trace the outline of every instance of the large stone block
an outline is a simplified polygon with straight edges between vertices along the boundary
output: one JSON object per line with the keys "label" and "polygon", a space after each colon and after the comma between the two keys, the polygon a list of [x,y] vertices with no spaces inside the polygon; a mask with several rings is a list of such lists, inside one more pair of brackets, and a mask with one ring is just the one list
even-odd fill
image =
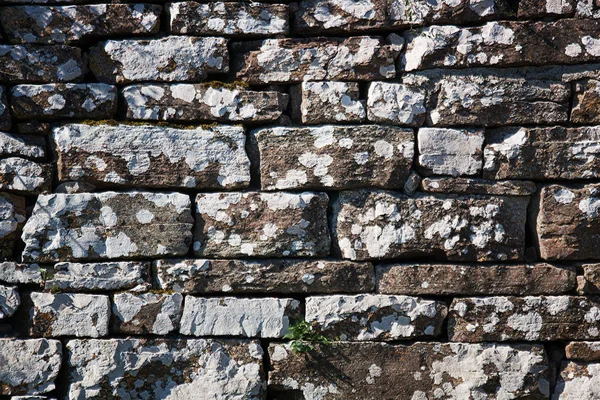
{"label": "large stone block", "polygon": [[[114,262],[92,263],[78,263],[62,262],[56,264],[52,270],[47,271],[47,275],[44,284],[46,290],[57,291],[112,291],[125,290],[140,291],[150,289],[152,285],[149,281],[149,263],[143,262]],[[0,280],[3,278],[0,272]]]}
{"label": "large stone block", "polygon": [[12,83],[23,82],[35,83],[56,82],[67,82],[77,80],[84,76],[84,64],[81,49],[62,45],[49,46],[33,45],[12,45],[0,44],[0,64],[2,68],[0,72],[0,82],[8,82]]}
{"label": "large stone block", "polygon": [[436,128],[420,128],[418,132],[418,137],[419,165],[428,173],[457,176],[462,175],[480,175],[483,162],[482,158],[484,138],[484,133],[483,129],[458,129]]}
{"label": "large stone block", "polygon": [[54,128],[53,138],[58,157],[58,176],[61,181],[77,180],[95,184],[110,184],[143,187],[179,187],[211,189],[236,189],[246,187],[250,181],[250,162],[245,151],[246,134],[242,126],[219,126],[207,128],[181,129],[153,126],[101,125],[70,124]]}
{"label": "large stone block", "polygon": [[113,331],[126,334],[147,335],[166,335],[176,330],[179,326],[179,322],[181,315],[183,297],[180,293],[168,294],[144,293],[138,294],[127,292],[116,294],[113,299],[112,316],[113,314],[111,326]]}
{"label": "large stone block", "polygon": [[200,193],[196,199],[196,225],[193,248],[195,254],[200,257],[222,257],[226,258],[245,257],[313,257],[329,255],[330,241],[327,219],[328,196],[324,193],[313,193],[309,192],[297,193],[280,192],[274,193],[246,192],[244,193]]}
{"label": "large stone block", "polygon": [[360,96],[360,90],[358,82],[335,82],[331,81],[321,82],[316,82],[308,81],[291,88],[291,101],[293,116],[295,120],[301,123],[306,124],[340,123],[345,122],[363,122],[366,118],[366,110],[364,101],[359,100]]}
{"label": "large stone block", "polygon": [[187,254],[191,240],[193,219],[190,210],[190,198],[186,195],[175,193],[130,192],[126,193],[105,192],[101,193],[61,194],[42,195],[38,197],[32,216],[27,222],[22,236],[25,243],[23,258],[30,261],[45,262],[75,260],[93,260],[123,258],[148,258],[158,256],[174,256]]}
{"label": "large stone block", "polygon": [[426,110],[425,105],[426,95],[424,91],[416,87],[406,85],[397,83],[379,82],[372,82],[369,86],[367,100],[367,111],[369,121],[391,124],[417,127],[422,125],[425,119]]}
{"label": "large stone block", "polygon": [[518,260],[523,258],[525,242],[525,225],[528,201],[527,197],[455,196],[438,196],[417,194],[414,198],[392,192],[380,191],[343,191],[333,206],[333,233],[335,247],[340,251],[343,258],[357,260],[426,257],[459,261],[495,261]]}
{"label": "large stone block", "polygon": [[261,189],[266,190],[293,189],[347,189],[363,187],[375,187],[395,189],[402,189],[409,175],[414,155],[414,134],[412,130],[389,126],[363,125],[357,126],[285,127],[265,128],[251,132],[251,138],[257,143],[260,167]]}
{"label": "large stone block", "polygon": [[23,158],[15,157],[0,159],[0,190],[3,190],[25,194],[29,193],[35,194],[51,192],[53,169],[52,165],[40,163]]}
{"label": "large stone block", "polygon": [[15,251],[15,246],[18,240],[26,218],[26,203],[25,198],[0,192],[0,259],[8,259],[12,258]]}

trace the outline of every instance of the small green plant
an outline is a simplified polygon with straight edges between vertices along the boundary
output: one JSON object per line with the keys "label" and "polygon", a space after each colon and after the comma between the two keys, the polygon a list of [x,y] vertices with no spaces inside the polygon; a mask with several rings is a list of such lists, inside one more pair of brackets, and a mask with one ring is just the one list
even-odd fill
{"label": "small green plant", "polygon": [[310,324],[304,320],[289,327],[289,332],[284,337],[284,339],[292,340],[290,347],[293,352],[309,352],[313,350],[313,347],[311,343],[330,344],[331,340],[317,332],[315,332]]}

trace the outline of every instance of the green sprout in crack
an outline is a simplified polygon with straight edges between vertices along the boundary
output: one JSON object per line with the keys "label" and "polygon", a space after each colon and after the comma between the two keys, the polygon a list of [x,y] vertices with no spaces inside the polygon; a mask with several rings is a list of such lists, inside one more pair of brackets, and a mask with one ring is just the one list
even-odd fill
{"label": "green sprout in crack", "polygon": [[293,352],[309,352],[313,350],[312,343],[329,344],[333,341],[330,339],[313,330],[312,326],[307,321],[301,321],[289,327],[289,332],[282,338],[292,340],[290,347]]}

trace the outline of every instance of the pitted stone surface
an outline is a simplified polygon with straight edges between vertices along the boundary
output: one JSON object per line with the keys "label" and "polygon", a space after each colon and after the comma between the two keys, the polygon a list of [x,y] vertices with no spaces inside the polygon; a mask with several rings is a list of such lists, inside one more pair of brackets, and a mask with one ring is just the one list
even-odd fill
{"label": "pitted stone surface", "polygon": [[600,361],[600,342],[590,341],[581,341],[579,342],[571,342],[566,346],[565,350],[566,354],[566,358],[570,360],[589,361]]}
{"label": "pitted stone surface", "polygon": [[164,294],[146,293],[136,294],[127,292],[114,295],[112,311],[112,330],[120,333],[146,335],[150,334],[155,335],[166,335],[178,329],[181,313],[183,297],[180,293],[170,294]]}
{"label": "pitted stone surface", "polygon": [[336,80],[345,81],[384,79],[394,78],[396,74],[394,63],[402,47],[398,43],[386,44],[382,37],[357,36],[348,38],[281,39],[269,39],[245,44],[235,52],[234,63],[237,78],[253,84],[287,83],[311,80]]}
{"label": "pitted stone surface", "polygon": [[22,230],[26,217],[26,203],[25,198],[0,192],[0,259],[9,259],[14,256],[15,247]]}
{"label": "pitted stone surface", "polygon": [[8,286],[0,285],[0,319],[7,318],[13,315],[19,306],[20,306],[21,302],[17,286]]}
{"label": "pitted stone surface", "polygon": [[99,81],[109,83],[125,84],[133,82],[148,81],[203,81],[208,74],[228,72],[229,58],[226,39],[213,37],[201,38],[178,36],[170,36],[164,38],[148,40],[110,40],[102,43],[90,50],[90,69]]}
{"label": "pitted stone surface", "polygon": [[126,193],[104,192],[102,193],[58,194],[42,195],[38,197],[33,213],[27,222],[22,236],[25,243],[23,259],[40,262],[75,260],[93,260],[123,258],[135,258],[161,256],[174,256],[187,254],[191,240],[192,220],[189,196],[177,193],[130,192]]}
{"label": "pitted stone surface", "polygon": [[552,396],[552,400],[593,400],[600,397],[600,363],[568,362],[563,362],[554,395]]}
{"label": "pitted stone surface", "polygon": [[148,398],[182,400],[200,397],[218,400],[259,400],[263,398],[265,387],[263,372],[262,349],[258,341],[195,339],[131,339],[92,340],[69,340],[66,345],[68,352],[68,365],[70,366],[68,400],[120,398],[143,399]]}
{"label": "pitted stone surface", "polygon": [[0,86],[0,130],[9,130],[11,127],[11,116],[6,94],[7,94],[6,88],[4,86]]}
{"label": "pitted stone surface", "polygon": [[208,128],[180,129],[147,125],[140,126],[118,125],[95,125],[73,124],[54,128],[53,138],[58,156],[58,180],[77,180],[89,182],[93,184],[108,184],[149,187],[172,187],[238,189],[247,186],[250,181],[250,162],[245,151],[246,134],[243,127],[235,126],[217,126]]}
{"label": "pitted stone surface", "polygon": [[354,341],[395,340],[421,338],[431,338],[441,335],[442,325],[446,317],[447,309],[444,303],[414,297],[402,296],[365,294],[352,296],[341,295],[310,297],[306,298],[306,321],[326,336]]}
{"label": "pitted stone surface", "polygon": [[235,298],[231,297],[217,298],[205,298],[186,296],[183,314],[181,320],[180,333],[185,335],[204,336],[235,336],[269,338],[281,338],[286,334],[290,325],[296,320],[300,319],[300,302],[293,299],[269,298]]}
{"label": "pitted stone surface", "polygon": [[193,250],[196,256],[233,258],[238,257],[307,257],[328,256],[330,248],[329,230],[327,220],[328,195],[324,193],[312,192],[295,193],[283,192],[272,193],[247,192],[243,193],[200,193],[196,198],[196,228],[194,236]]}
{"label": "pitted stone surface", "polygon": [[[157,285],[162,290],[193,294],[226,292],[231,293],[333,293],[338,292],[355,293],[372,291],[374,286],[374,271],[371,263],[358,263],[346,261],[279,259],[249,261],[245,260],[219,260],[199,259],[195,260],[173,259],[173,260],[156,260],[153,267],[157,278]],[[0,269],[0,281],[2,277]]]}
{"label": "pitted stone surface", "polygon": [[127,119],[150,120],[191,121],[246,122],[255,124],[278,120],[287,106],[288,98],[287,94],[271,91],[253,91],[240,88],[231,88],[208,84],[174,84],[172,85],[137,85],[125,87],[122,92],[126,105],[126,115]]}
{"label": "pitted stone surface", "polygon": [[418,194],[412,197],[385,191],[343,191],[333,206],[333,235],[335,247],[340,251],[343,258],[356,260],[424,257],[433,257],[455,261],[496,261],[519,260],[523,258],[525,239],[525,224],[528,199],[523,197],[457,196],[435,196]]}
{"label": "pitted stone surface", "polygon": [[403,84],[383,82],[374,82],[369,85],[367,100],[367,110],[369,121],[398,125],[412,126],[416,127],[422,125],[425,119],[425,101],[426,99],[425,92],[415,87],[408,86]]}
{"label": "pitted stone surface", "polygon": [[366,118],[366,110],[364,101],[359,100],[360,94],[359,84],[356,82],[312,82],[308,81],[292,88],[291,103],[295,118],[299,122],[306,124],[339,123],[344,122],[363,122]]}
{"label": "pitted stone surface", "polygon": [[29,394],[33,395],[49,392],[55,389],[54,382],[58,375],[61,364],[62,354],[61,342],[57,340],[33,339],[0,338],[0,383],[0,395],[24,395]]}
{"label": "pitted stone surface", "polygon": [[273,36],[280,34],[287,34],[289,29],[288,18],[288,6],[284,4],[247,3],[235,2],[211,2],[207,4],[203,4],[193,1],[170,3],[168,8],[169,16],[169,28],[171,33],[179,34],[248,37]]}
{"label": "pitted stone surface", "polygon": [[393,264],[376,266],[377,293],[431,296],[454,295],[474,296],[495,295],[524,295],[557,294],[568,293],[575,289],[577,276],[575,269],[570,267],[561,267],[548,264],[516,265],[467,265],[445,264]]}
{"label": "pitted stone surface", "polygon": [[35,45],[14,45],[0,44],[0,63],[3,67],[0,71],[0,82],[8,82],[12,83],[21,82],[37,83],[54,82],[67,82],[77,80],[84,76],[84,66],[81,49],[62,45],[45,46]]}
{"label": "pitted stone surface", "polygon": [[30,296],[32,307],[30,315],[30,334],[35,337],[56,337],[65,336],[88,337],[99,337],[108,335],[109,329],[110,301],[108,296],[83,294],[58,294],[34,292]]}
{"label": "pitted stone surface", "polygon": [[359,343],[337,342],[330,345],[314,345],[315,350],[309,353],[294,353],[286,344],[271,344],[268,349],[274,370],[269,373],[269,388],[278,394],[301,394],[305,400],[339,400],[353,398],[372,400],[391,398],[399,400],[421,400],[439,398],[457,399],[484,398],[491,400],[511,399],[547,399],[549,395],[549,366],[543,345],[519,345],[451,343],[416,343],[409,346],[380,343]]}
{"label": "pitted stone surface", "polygon": [[143,291],[151,288],[151,284],[148,280],[149,268],[149,263],[139,262],[114,262],[92,263],[74,263],[67,262],[63,263],[57,263],[51,271],[48,271],[48,276],[44,283],[47,290],[74,291],[111,291],[122,290]]}
{"label": "pitted stone surface", "polygon": [[43,159],[46,154],[45,147],[46,149],[46,141],[44,137],[39,135],[27,135],[13,134],[2,132],[0,132],[0,156],[4,157],[9,156],[16,156],[34,159]]}
{"label": "pitted stone surface", "polygon": [[598,107],[600,107],[600,81],[594,79],[584,80],[585,81],[575,83],[575,91],[574,102],[571,113],[570,120],[575,123],[582,124],[596,124],[600,123],[600,117],[597,112]]}
{"label": "pitted stone surface", "polygon": [[72,43],[97,38],[122,35],[154,34],[158,32],[161,9],[160,5],[140,4],[98,4],[94,5],[50,6],[31,6],[5,7],[0,10],[0,22],[11,41],[15,43],[34,43],[47,44]]}
{"label": "pitted stone surface", "polygon": [[437,128],[420,128],[418,131],[417,141],[419,154],[419,165],[428,173],[456,176],[463,175],[476,175],[480,174],[483,162],[482,158],[484,138],[484,133],[483,129],[459,129]]}
{"label": "pitted stone surface", "polygon": [[0,189],[22,193],[31,193],[36,194],[43,193],[47,193],[51,191],[53,168],[51,164],[44,164],[18,157],[8,157],[10,158],[0,159]]}
{"label": "pitted stone surface", "polygon": [[10,284],[40,284],[43,282],[42,273],[42,269],[36,264],[21,264],[14,262],[0,262],[0,282],[4,282]]}
{"label": "pitted stone surface", "polygon": [[489,297],[455,298],[450,308],[448,327],[448,332],[450,341],[467,342],[492,341],[540,341],[573,340],[584,340],[597,338],[600,334],[598,323],[600,319],[600,298],[592,297],[562,296],[528,296],[526,297]]}
{"label": "pitted stone surface", "polygon": [[414,155],[414,134],[412,130],[389,126],[369,125],[355,126],[285,127],[265,128],[251,132],[251,138],[257,142],[260,167],[261,189],[266,190],[297,189],[346,189],[363,187],[402,188],[409,174]]}

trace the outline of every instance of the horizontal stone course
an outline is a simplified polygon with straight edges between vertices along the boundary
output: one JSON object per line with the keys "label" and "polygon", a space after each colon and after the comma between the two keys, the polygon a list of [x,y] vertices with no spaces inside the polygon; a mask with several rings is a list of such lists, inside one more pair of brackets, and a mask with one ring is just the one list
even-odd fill
{"label": "horizontal stone course", "polygon": [[534,194],[537,190],[536,184],[530,181],[512,180],[495,181],[476,178],[472,178],[426,177],[421,182],[421,188],[424,192],[439,193],[469,194],[511,196],[528,196]]}

